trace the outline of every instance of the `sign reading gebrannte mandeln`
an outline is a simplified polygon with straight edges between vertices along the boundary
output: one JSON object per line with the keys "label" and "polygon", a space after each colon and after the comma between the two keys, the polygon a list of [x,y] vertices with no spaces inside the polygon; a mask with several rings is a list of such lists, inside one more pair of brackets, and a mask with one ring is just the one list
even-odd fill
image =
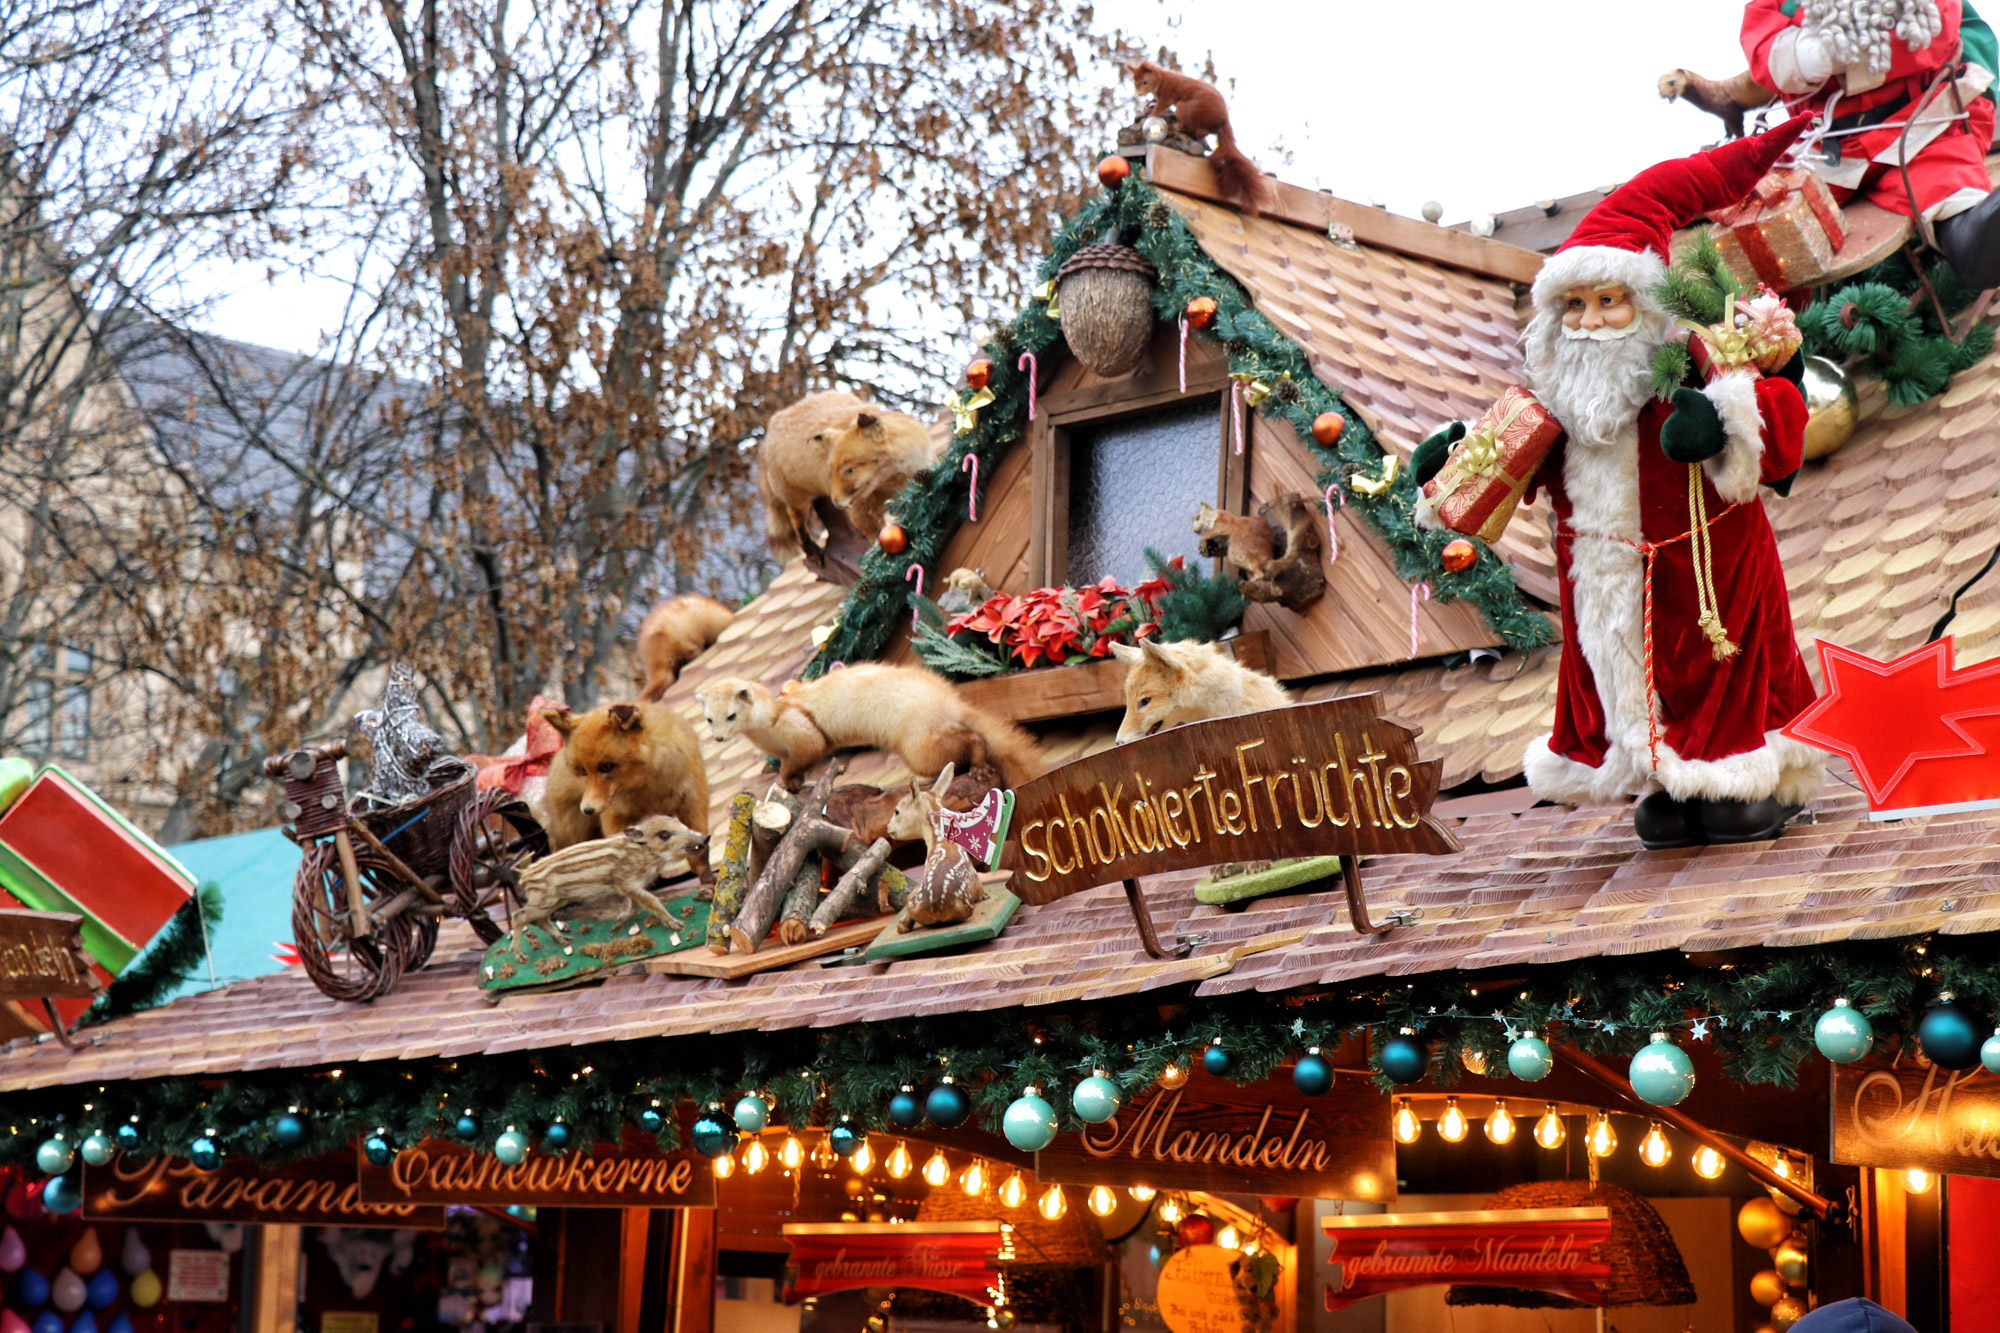
{"label": "sign reading gebrannte mandeln", "polygon": [[441,1140],[427,1140],[400,1148],[387,1165],[375,1166],[357,1149],[362,1199],[374,1202],[595,1207],[714,1207],[714,1176],[706,1163],[685,1149],[663,1154],[649,1138],[632,1131],[622,1145],[599,1144],[559,1154],[531,1151],[523,1162],[509,1166],[492,1154]]}
{"label": "sign reading gebrannte mandeln", "polygon": [[352,1157],[345,1153],[266,1167],[231,1158],[215,1171],[201,1171],[186,1159],[163,1155],[116,1155],[105,1167],[83,1166],[83,1214],[88,1220],[203,1222],[393,1227],[440,1229],[446,1224],[443,1207],[411,1203],[370,1203],[362,1201]]}
{"label": "sign reading gebrannte mandeln", "polygon": [[83,917],[78,914],[8,909],[0,911],[0,999],[85,997],[94,994],[99,986],[90,969],[92,958],[83,950],[81,932]]}
{"label": "sign reading gebrannte mandeln", "polygon": [[1043,904],[1092,887],[1138,876],[1239,861],[1332,854],[1451,853],[1461,850],[1455,835],[1429,813],[1438,791],[1439,761],[1418,758],[1415,730],[1382,717],[1373,693],[1188,724],[1064,765],[1020,787],[1002,867],[1016,871],[1011,888],[1027,903]]}
{"label": "sign reading gebrannte mandeln", "polygon": [[1442,1284],[1528,1288],[1560,1294],[1588,1305],[1603,1305],[1612,1270],[1602,1249],[1612,1236],[1609,1211],[1602,1207],[1360,1215],[1322,1218],[1323,1229],[1334,1242],[1324,1300],[1329,1312],[1363,1299],[1413,1287]]}
{"label": "sign reading gebrannte mandeln", "polygon": [[1046,1181],[1068,1184],[1189,1188],[1220,1192],[1380,1201],[1396,1197],[1395,1147],[1391,1133],[1391,1101],[1363,1080],[1342,1078],[1322,1097],[1299,1094],[1288,1070],[1245,1088],[1197,1069],[1180,1089],[1156,1087],[1135,1096],[1109,1122],[1065,1133],[1036,1155],[1036,1176]]}
{"label": "sign reading gebrannte mandeln", "polygon": [[956,1295],[986,1306],[995,1302],[999,1288],[997,1261],[1012,1257],[999,1220],[965,1222],[785,1224],[782,1234],[793,1246],[790,1262],[798,1276],[786,1295],[787,1302],[843,1290],[879,1287],[909,1287]]}
{"label": "sign reading gebrannte mandeln", "polygon": [[1832,1119],[1831,1160],[1842,1164],[1896,1169],[1921,1168],[1936,1174],[2000,1177],[2000,1078],[1980,1068],[1956,1073],[1932,1065],[1920,1068],[1913,1063],[1893,1065],[1881,1058],[1833,1066],[1830,1096]]}

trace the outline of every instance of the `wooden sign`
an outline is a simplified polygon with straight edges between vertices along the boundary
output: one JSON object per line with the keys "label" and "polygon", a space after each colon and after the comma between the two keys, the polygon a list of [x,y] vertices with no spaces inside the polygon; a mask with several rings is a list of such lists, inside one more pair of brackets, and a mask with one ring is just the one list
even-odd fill
{"label": "wooden sign", "polygon": [[1175,1251],[1162,1268],[1158,1277],[1156,1301],[1161,1319],[1173,1333],[1242,1333],[1244,1322],[1237,1299],[1231,1265],[1239,1256],[1237,1251],[1219,1245],[1208,1244],[1183,1247]]}
{"label": "wooden sign", "polygon": [[84,917],[72,913],[22,910],[0,910],[0,999],[87,997],[97,994],[99,983],[90,971],[95,961],[83,948],[81,929]]}
{"label": "wooden sign", "polygon": [[375,1166],[357,1148],[361,1198],[368,1202],[393,1203],[515,1205],[578,1207],[714,1207],[714,1175],[707,1162],[685,1149],[670,1154],[660,1152],[651,1139],[634,1131],[621,1147],[602,1144],[558,1155],[533,1150],[521,1164],[508,1166],[492,1154],[433,1138],[400,1149],[387,1165]]}
{"label": "wooden sign", "polygon": [[1612,1269],[1601,1248],[1611,1237],[1609,1210],[1602,1207],[1362,1215],[1322,1218],[1323,1229],[1334,1242],[1324,1303],[1330,1312],[1366,1298],[1413,1287],[1446,1283],[1527,1288],[1558,1293],[1589,1305],[1603,1306]]}
{"label": "wooden sign", "polygon": [[139,1156],[117,1155],[104,1167],[83,1166],[83,1215],[90,1220],[259,1223],[321,1225],[382,1226],[440,1229],[446,1224],[443,1208],[412,1203],[369,1203],[362,1200],[352,1160],[344,1153],[267,1168],[232,1159],[213,1172],[202,1172],[185,1159],[163,1155]]}
{"label": "wooden sign", "polygon": [[1244,1089],[1198,1069],[1180,1089],[1155,1088],[1138,1096],[1107,1123],[1064,1134],[1036,1155],[1036,1177],[1051,1182],[1092,1185],[1173,1187],[1217,1192],[1382,1201],[1396,1196],[1395,1146],[1391,1135],[1391,1101],[1362,1080],[1343,1079],[1320,1098],[1300,1095],[1287,1073]]}
{"label": "wooden sign", "polygon": [[1831,1161],[1843,1164],[1897,1169],[1921,1168],[1936,1174],[2000,1177],[2000,1079],[1981,1068],[1956,1073],[1931,1065],[1923,1068],[1909,1062],[1895,1067],[1881,1058],[1832,1066],[1830,1096],[1832,1116]]}
{"label": "wooden sign", "polygon": [[1004,1235],[999,1220],[935,1223],[872,1223],[786,1224],[781,1230],[793,1247],[791,1263],[799,1275],[785,1297],[790,1302],[835,1291],[874,1287],[910,1287],[956,1295],[986,1306],[996,1299]]}

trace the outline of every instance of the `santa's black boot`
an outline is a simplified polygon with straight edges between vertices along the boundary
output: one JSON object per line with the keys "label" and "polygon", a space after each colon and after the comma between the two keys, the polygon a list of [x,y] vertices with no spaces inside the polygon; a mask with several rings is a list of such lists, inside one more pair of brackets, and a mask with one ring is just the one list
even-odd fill
{"label": "santa's black boot", "polygon": [[1776,838],[1788,821],[1798,813],[1801,807],[1782,804],[1773,796],[1754,801],[1706,800],[1699,803],[1699,819],[1703,840],[1711,844],[1726,844],[1756,842]]}
{"label": "santa's black boot", "polygon": [[2000,191],[1996,191],[1972,208],[1935,223],[1933,228],[1938,247],[1963,282],[1977,291],[2000,286]]}
{"label": "santa's black boot", "polygon": [[1662,790],[1652,792],[1640,800],[1634,809],[1634,828],[1643,846],[1651,851],[1700,845],[1703,840],[1702,827],[1697,808],[1698,802],[1679,802]]}

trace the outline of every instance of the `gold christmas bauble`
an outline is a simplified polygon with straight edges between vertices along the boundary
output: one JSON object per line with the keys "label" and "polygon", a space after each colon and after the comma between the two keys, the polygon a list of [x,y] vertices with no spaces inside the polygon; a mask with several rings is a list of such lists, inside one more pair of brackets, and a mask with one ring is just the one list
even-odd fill
{"label": "gold christmas bauble", "polygon": [[1744,1240],[1753,1247],[1760,1249],[1771,1249],[1789,1236],[1792,1226],[1791,1220],[1767,1197],[1756,1197],[1746,1202],[1737,1215],[1737,1227]]}
{"label": "gold christmas bauble", "polygon": [[1784,1280],[1775,1270],[1765,1269],[1753,1275],[1748,1285],[1752,1299],[1761,1306],[1772,1306],[1787,1295],[1787,1286]]}
{"label": "gold christmas bauble", "polygon": [[1770,1312],[1770,1324],[1777,1333],[1784,1333],[1808,1313],[1806,1305],[1796,1297],[1788,1296],[1773,1305]]}
{"label": "gold christmas bauble", "polygon": [[1806,1280],[1808,1261],[1804,1248],[1794,1240],[1787,1240],[1772,1253],[1775,1271],[1790,1283],[1803,1285]]}
{"label": "gold christmas bauble", "polygon": [[1833,454],[1853,436],[1858,420],[1858,397],[1853,381],[1839,365],[1824,357],[1808,356],[1804,359],[1803,391],[1809,415],[1804,435],[1804,458],[1817,459]]}

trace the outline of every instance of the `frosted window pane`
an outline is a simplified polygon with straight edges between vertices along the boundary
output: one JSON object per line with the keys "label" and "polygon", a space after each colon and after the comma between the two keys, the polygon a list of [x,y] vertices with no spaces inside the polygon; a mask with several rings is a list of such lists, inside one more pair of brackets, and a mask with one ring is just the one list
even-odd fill
{"label": "frosted window pane", "polygon": [[1143,553],[1149,545],[1165,556],[1196,553],[1192,521],[1199,504],[1214,501],[1220,432],[1219,400],[1208,397],[1100,426],[1076,428],[1070,434],[1071,464],[1067,580],[1073,587],[1095,582],[1109,574],[1128,586],[1150,575]]}

